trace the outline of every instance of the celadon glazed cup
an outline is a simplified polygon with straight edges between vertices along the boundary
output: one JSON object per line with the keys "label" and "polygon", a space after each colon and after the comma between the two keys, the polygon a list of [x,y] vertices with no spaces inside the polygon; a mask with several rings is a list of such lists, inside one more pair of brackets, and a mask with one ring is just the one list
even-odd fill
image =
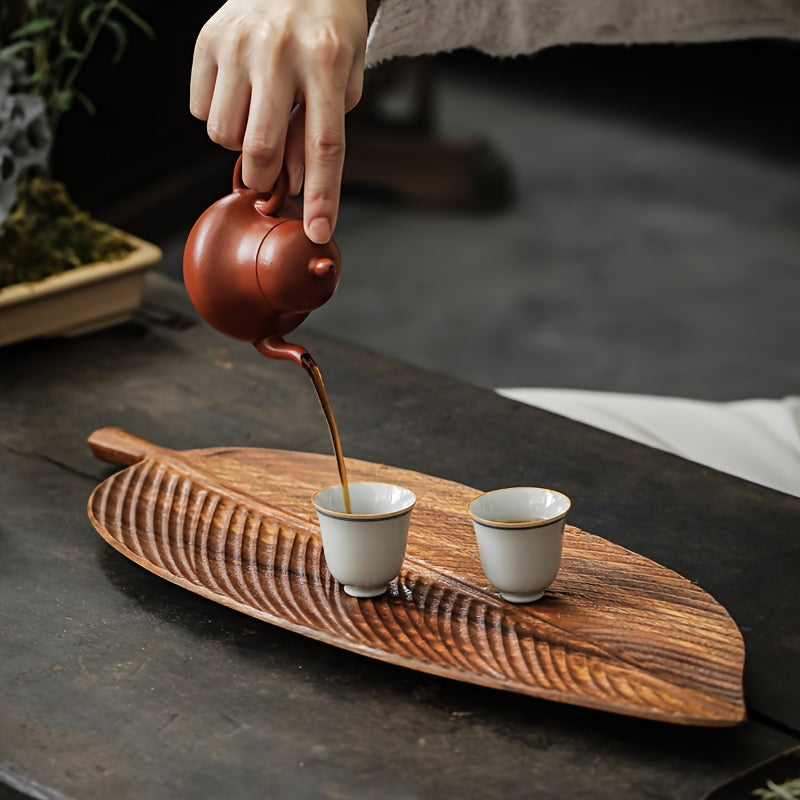
{"label": "celadon glazed cup", "polygon": [[501,597],[510,602],[521,603],[533,602],[541,598],[545,590],[555,579],[560,568],[565,520],[572,503],[566,495],[551,489],[535,487],[512,487],[487,492],[474,499],[468,507],[476,535],[482,567],[489,581],[499,590]]}
{"label": "celadon glazed cup", "polygon": [[398,575],[404,559],[411,514],[417,498],[411,491],[397,485],[382,483],[361,482],[349,483],[350,513],[346,513],[341,484],[330,486],[315,493],[312,498],[319,520],[323,550],[329,571],[350,596],[363,598],[381,595],[387,590],[389,582]]}

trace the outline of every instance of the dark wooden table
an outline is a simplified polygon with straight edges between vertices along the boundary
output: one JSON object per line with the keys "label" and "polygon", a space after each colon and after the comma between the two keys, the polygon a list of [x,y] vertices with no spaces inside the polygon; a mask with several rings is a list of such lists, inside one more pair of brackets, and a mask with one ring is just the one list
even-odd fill
{"label": "dark wooden table", "polygon": [[130,562],[103,542],[86,518],[89,492],[114,469],[90,456],[85,437],[97,427],[112,425],[171,448],[186,449],[216,445],[252,445],[329,453],[328,435],[306,374],[287,362],[267,362],[248,346],[225,339],[196,322],[179,285],[153,280],[141,315],[132,323],[79,339],[29,342],[0,350],[0,797],[85,798],[505,798],[621,797],[696,798],[746,768],[797,744],[800,733],[800,501],[476,389],[303,331],[302,339],[323,368],[348,456],[389,463],[483,488],[538,482],[562,488],[574,499],[571,522],[675,569],[707,590],[729,610],[743,632],[747,648],[745,684],[749,721],[730,729],[689,728],[628,718],[447,681],[356,656],[252,619],[175,587]]}

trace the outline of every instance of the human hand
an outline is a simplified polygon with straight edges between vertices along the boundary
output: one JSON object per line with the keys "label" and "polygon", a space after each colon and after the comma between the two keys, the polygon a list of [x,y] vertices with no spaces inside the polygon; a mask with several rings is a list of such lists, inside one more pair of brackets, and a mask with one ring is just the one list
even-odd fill
{"label": "human hand", "polygon": [[243,152],[243,180],[249,187],[266,192],[274,186],[283,164],[288,169],[290,194],[298,194],[304,182],[304,226],[308,237],[319,244],[330,240],[337,218],[345,144],[344,115],[356,105],[362,93],[367,26],[366,0],[228,0],[200,31],[195,48],[190,91],[190,111],[195,117],[207,121],[208,136],[223,147]]}

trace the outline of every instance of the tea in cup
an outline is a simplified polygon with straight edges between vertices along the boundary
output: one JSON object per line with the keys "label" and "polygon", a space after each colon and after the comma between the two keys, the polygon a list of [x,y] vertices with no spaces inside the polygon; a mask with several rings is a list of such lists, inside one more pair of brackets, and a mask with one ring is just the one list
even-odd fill
{"label": "tea in cup", "polygon": [[541,598],[545,590],[555,579],[560,566],[565,519],[572,503],[566,495],[551,489],[535,487],[512,487],[487,492],[474,499],[468,507],[477,539],[482,567],[487,577],[505,600],[517,603],[532,602]]}
{"label": "tea in cup", "polygon": [[398,575],[404,559],[411,513],[416,501],[415,495],[409,490],[393,484],[364,482],[348,484],[349,492],[350,510],[346,512],[342,485],[338,484],[318,491],[312,498],[319,520],[323,550],[329,571],[349,595],[356,597],[373,597],[385,593],[390,581]]}

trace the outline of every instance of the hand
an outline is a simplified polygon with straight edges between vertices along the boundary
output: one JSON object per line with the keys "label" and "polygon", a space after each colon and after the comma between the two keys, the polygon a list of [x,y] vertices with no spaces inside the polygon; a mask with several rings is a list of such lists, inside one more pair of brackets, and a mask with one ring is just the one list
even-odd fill
{"label": "hand", "polygon": [[206,120],[209,137],[224,147],[243,152],[243,180],[249,187],[266,192],[274,186],[284,162],[287,168],[291,194],[298,194],[305,181],[304,224],[307,235],[318,244],[328,242],[334,230],[338,209],[345,144],[344,115],[356,105],[362,93],[367,26],[366,0],[228,0],[201,30],[196,43],[191,77],[190,110],[195,117]]}

